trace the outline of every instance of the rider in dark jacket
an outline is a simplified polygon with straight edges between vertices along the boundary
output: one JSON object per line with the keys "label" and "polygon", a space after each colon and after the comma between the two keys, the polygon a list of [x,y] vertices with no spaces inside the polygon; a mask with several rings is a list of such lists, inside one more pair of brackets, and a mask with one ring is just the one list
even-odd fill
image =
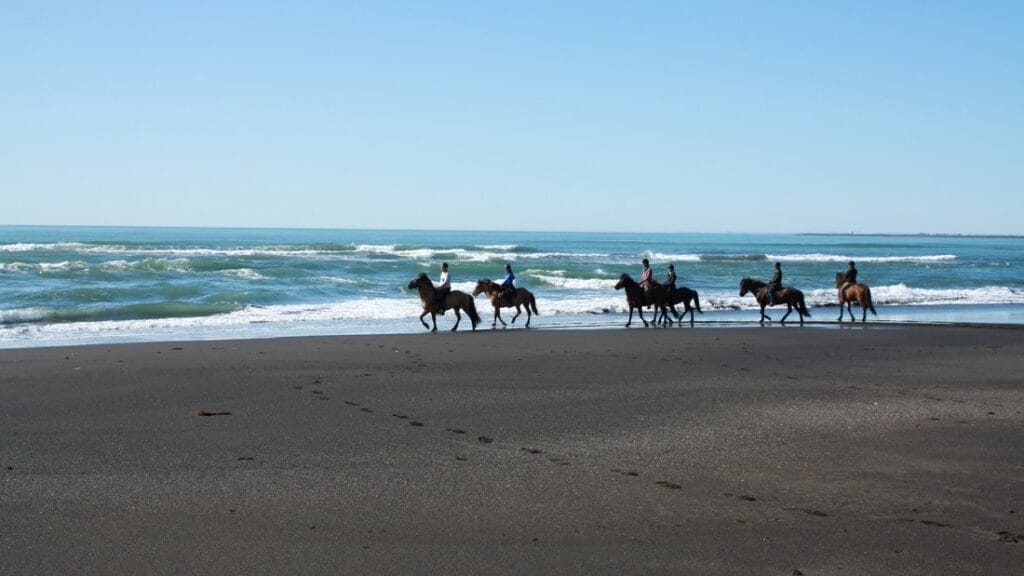
{"label": "rider in dark jacket", "polygon": [[782,280],[783,276],[780,263],[775,261],[774,266],[775,271],[774,275],[767,285],[766,290],[769,305],[774,305],[775,301],[775,291],[776,291],[782,288]]}
{"label": "rider in dark jacket", "polygon": [[674,265],[670,263],[667,267],[667,275],[665,280],[663,284],[667,290],[670,296],[676,289],[676,283],[677,277],[674,269]]}
{"label": "rider in dark jacket", "polygon": [[849,261],[848,265],[848,269],[845,274],[843,282],[839,289],[839,299],[840,303],[844,302],[847,288],[857,283],[857,270],[854,261]]}

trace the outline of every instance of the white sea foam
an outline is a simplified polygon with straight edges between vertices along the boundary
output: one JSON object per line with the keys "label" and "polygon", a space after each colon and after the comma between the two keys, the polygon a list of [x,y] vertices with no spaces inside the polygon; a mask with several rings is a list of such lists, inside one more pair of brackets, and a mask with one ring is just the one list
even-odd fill
{"label": "white sea foam", "polygon": [[771,254],[764,255],[767,260],[785,262],[831,262],[844,263],[852,260],[858,262],[887,263],[912,262],[924,263],[953,261],[957,259],[957,255],[947,254],[908,256],[858,256],[838,255],[822,253],[811,253],[807,254],[787,254],[783,255]]}
{"label": "white sea foam", "polygon": [[529,274],[528,279],[543,286],[577,290],[604,290],[613,289],[618,279],[578,278],[569,278],[559,275]]}
{"label": "white sea foam", "polygon": [[697,262],[701,260],[701,255],[689,253],[681,254],[670,254],[646,251],[642,255],[653,262]]}
{"label": "white sea foam", "polygon": [[322,283],[335,284],[352,285],[356,285],[361,283],[361,281],[356,279],[339,277],[331,276],[320,276],[314,279],[314,281]]}
{"label": "white sea foam", "polygon": [[74,250],[81,250],[91,248],[87,244],[75,242],[60,242],[56,243],[20,243],[4,244],[0,245],[0,252],[20,252],[43,251]]}
{"label": "white sea foam", "polygon": [[[1024,292],[1008,287],[996,286],[988,286],[976,288],[941,289],[915,288],[909,287],[904,284],[871,287],[872,300],[875,305],[933,305],[966,304],[974,305],[989,304],[1024,304]],[[837,293],[835,289],[812,290],[808,296],[808,304],[817,306],[837,303]]]}
{"label": "white sea foam", "polygon": [[86,270],[90,267],[88,263],[81,261],[64,261],[60,262],[46,262],[38,263],[37,266],[41,273],[55,273],[71,271],[79,271]]}
{"label": "white sea foam", "polygon": [[111,272],[147,270],[152,271],[164,271],[187,272],[192,271],[190,259],[184,258],[174,258],[170,259],[158,258],[147,258],[143,260],[113,260],[104,262],[100,264],[100,268],[105,271]]}
{"label": "white sea foam", "polygon": [[265,280],[267,277],[250,268],[241,268],[237,269],[222,270],[222,274],[249,280]]}

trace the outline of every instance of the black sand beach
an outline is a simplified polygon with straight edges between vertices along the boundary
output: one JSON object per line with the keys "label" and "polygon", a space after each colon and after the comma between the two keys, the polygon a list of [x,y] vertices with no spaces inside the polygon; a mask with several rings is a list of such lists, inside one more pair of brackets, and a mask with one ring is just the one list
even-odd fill
{"label": "black sand beach", "polygon": [[552,574],[1019,574],[1024,561],[1024,329],[983,327],[772,328],[496,332],[121,345],[0,351],[0,570],[1,574]]}

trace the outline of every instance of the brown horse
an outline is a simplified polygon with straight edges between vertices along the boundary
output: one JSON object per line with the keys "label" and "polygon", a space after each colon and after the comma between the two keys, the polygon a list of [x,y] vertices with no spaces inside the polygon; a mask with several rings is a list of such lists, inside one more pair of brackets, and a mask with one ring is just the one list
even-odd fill
{"label": "brown horse", "polygon": [[[811,317],[810,313],[806,307],[803,292],[791,287],[784,287],[776,291],[773,305],[787,304],[787,313],[780,319],[780,323],[784,324],[786,319],[795,308],[800,316],[800,324],[803,325],[804,316]],[[771,322],[771,318],[765,314],[765,308],[769,305],[766,283],[748,278],[743,278],[740,283],[740,297],[744,296],[749,292],[753,293],[760,307],[761,317],[760,321],[763,326],[766,319]]]}
{"label": "brown horse", "polygon": [[433,327],[431,332],[436,332],[436,313],[449,309],[453,309],[457,319],[451,330],[456,331],[461,321],[460,310],[465,310],[470,319],[474,332],[477,325],[481,320],[476,310],[475,303],[471,296],[461,291],[452,290],[445,296],[443,304],[439,306],[434,300],[435,286],[425,273],[420,273],[417,277],[410,281],[407,287],[410,289],[417,288],[423,308],[423,313],[419,318],[425,328],[432,328],[423,319],[426,314],[431,314]]}
{"label": "brown horse", "polygon": [[[668,316],[668,310],[666,302],[666,290],[663,285],[653,282],[649,291],[647,291],[627,274],[623,273],[615,286],[615,290],[625,289],[627,304],[629,308],[629,318],[625,327],[630,327],[634,309],[638,310],[640,318],[646,327],[650,324],[655,324],[660,311],[663,323],[671,324],[672,320]],[[655,305],[655,320],[650,323],[644,319],[642,307],[648,305]]]}
{"label": "brown horse", "polygon": [[[874,316],[877,316],[872,300],[870,289],[866,284],[860,283],[856,283],[849,286],[844,292],[839,294],[839,300],[840,314],[838,320],[842,322],[845,314],[843,306],[845,304],[851,318],[851,321],[855,322],[855,317],[852,311],[852,305],[855,301],[862,309],[862,323],[866,321],[866,314],[869,309]],[[841,287],[844,282],[845,274],[839,271],[835,277],[837,290]]]}
{"label": "brown horse", "polygon": [[500,307],[516,307],[516,312],[511,321],[513,325],[522,312],[521,308],[525,308],[528,317],[525,326],[529,327],[533,314],[539,314],[537,309],[534,294],[525,288],[515,288],[515,295],[510,298],[500,296],[501,286],[488,278],[479,279],[473,291],[474,297],[484,292],[494,308],[494,319],[491,324],[494,328],[499,320],[505,326],[505,322],[500,315]]}
{"label": "brown horse", "polygon": [[[688,313],[690,316],[690,325],[693,326],[694,322],[693,310],[703,314],[700,306],[698,293],[694,290],[684,287],[680,287],[673,290],[667,290],[666,296],[667,298],[666,303],[673,313],[681,326],[682,320]],[[681,316],[676,310],[674,306],[681,303],[684,305],[684,311]],[[657,313],[655,319],[657,322]]]}

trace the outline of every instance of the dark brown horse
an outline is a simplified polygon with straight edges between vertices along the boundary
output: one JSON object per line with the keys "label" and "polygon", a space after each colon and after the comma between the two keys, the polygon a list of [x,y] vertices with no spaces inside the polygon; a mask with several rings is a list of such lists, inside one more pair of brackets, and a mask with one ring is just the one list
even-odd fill
{"label": "dark brown horse", "polygon": [[623,273],[615,286],[615,290],[625,289],[627,304],[629,308],[629,318],[625,327],[630,327],[634,309],[638,310],[640,318],[643,322],[645,327],[656,322],[649,323],[643,316],[642,306],[655,305],[655,318],[656,320],[660,311],[663,323],[671,324],[672,320],[668,316],[668,310],[666,300],[666,290],[662,284],[652,283],[651,288],[647,291],[627,274]]}
{"label": "dark brown horse", "polygon": [[[698,293],[694,290],[684,287],[680,287],[673,290],[667,290],[667,298],[666,303],[673,313],[681,326],[682,320],[688,313],[690,316],[690,325],[693,326],[694,322],[693,310],[703,314],[700,306]],[[681,303],[684,305],[684,311],[681,316],[674,306]],[[655,322],[658,319],[656,313]]]}
{"label": "dark brown horse", "polygon": [[499,320],[505,326],[505,322],[500,315],[500,307],[516,307],[516,312],[510,322],[514,323],[522,312],[521,308],[525,308],[528,317],[525,326],[529,327],[533,314],[539,314],[537,309],[534,294],[525,288],[515,288],[515,295],[510,298],[500,296],[502,286],[487,278],[479,279],[473,291],[473,297],[484,292],[494,308],[494,319],[491,324],[493,328]]}
{"label": "dark brown horse", "polygon": [[[791,287],[783,287],[775,292],[774,302],[770,305],[787,304],[787,313],[780,319],[780,323],[784,324],[786,319],[795,308],[800,316],[800,324],[803,325],[804,316],[811,317],[810,313],[806,307],[803,292]],[[749,278],[743,278],[740,283],[740,297],[745,296],[748,292],[753,293],[760,307],[761,321],[762,326],[766,319],[771,322],[771,318],[765,314],[765,307],[769,306],[767,290],[767,284],[763,282]]]}
{"label": "dark brown horse", "polygon": [[423,312],[419,318],[425,328],[432,328],[423,319],[428,312],[431,316],[433,327],[431,332],[436,332],[436,313],[449,309],[453,309],[457,319],[451,330],[456,331],[461,321],[460,310],[465,310],[470,319],[474,332],[477,325],[481,320],[476,310],[475,303],[472,297],[464,292],[453,290],[446,295],[441,306],[434,302],[435,286],[425,273],[420,273],[417,277],[410,281],[407,287],[411,289],[416,288],[420,296]]}
{"label": "dark brown horse", "polygon": [[[866,322],[866,314],[869,309],[874,316],[877,316],[872,300],[870,289],[866,284],[860,283],[855,283],[846,288],[846,290],[839,294],[839,300],[840,314],[838,320],[842,323],[844,316],[844,303],[849,312],[851,320],[855,322],[855,317],[852,311],[852,304],[855,302],[859,304],[862,309],[862,322]],[[836,273],[836,288],[839,289],[844,282],[845,274],[841,272]]]}

